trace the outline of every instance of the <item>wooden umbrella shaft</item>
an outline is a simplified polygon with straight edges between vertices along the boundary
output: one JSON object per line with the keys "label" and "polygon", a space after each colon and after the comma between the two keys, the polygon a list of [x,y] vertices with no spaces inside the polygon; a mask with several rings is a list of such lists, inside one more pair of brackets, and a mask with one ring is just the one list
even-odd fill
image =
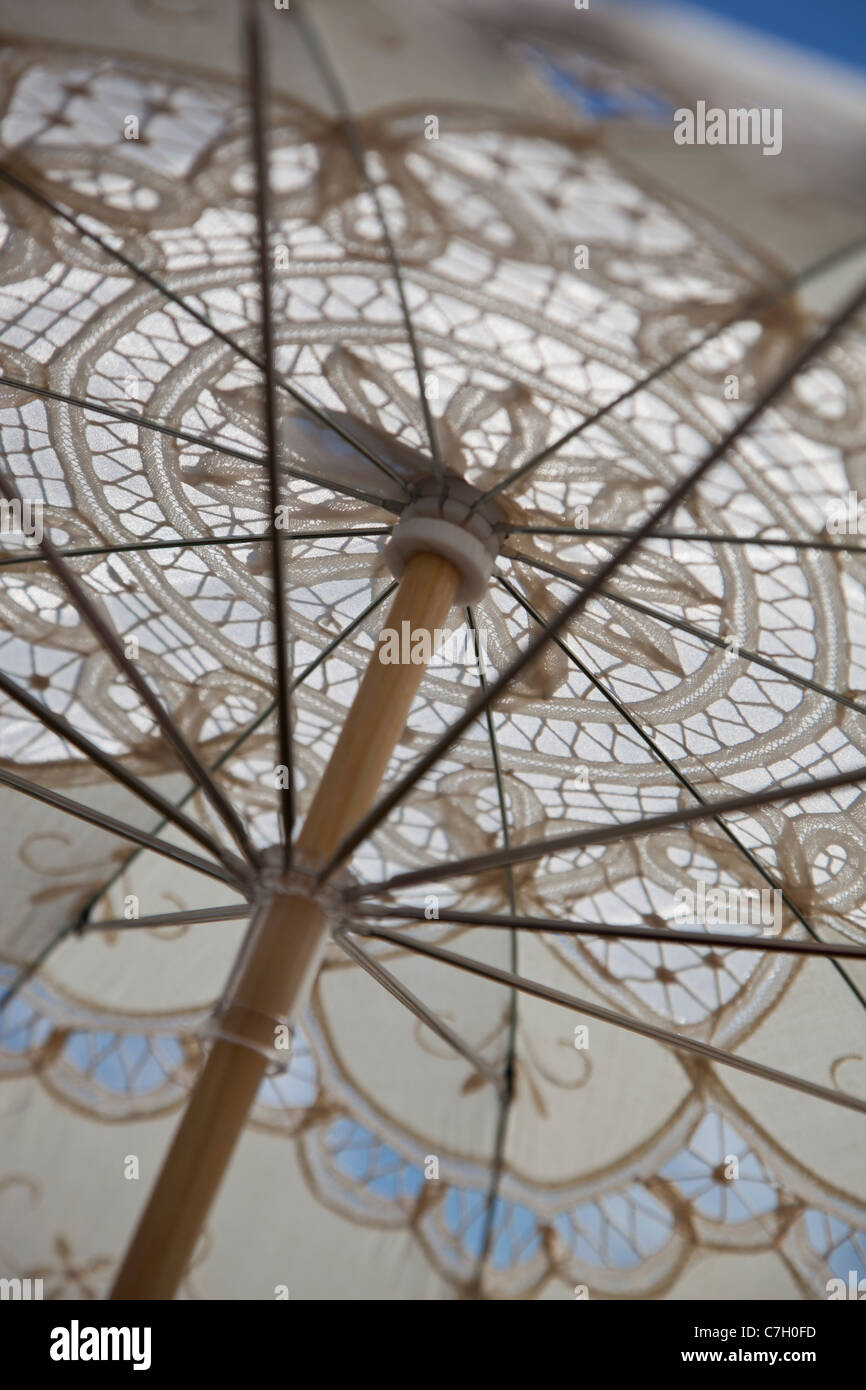
{"label": "wooden umbrella shaft", "polygon": [[[328,937],[328,918],[320,901],[288,883],[279,887],[254,917],[217,1024],[217,1034],[112,1289],[111,1299],[171,1299],[180,1283],[265,1075],[277,1020],[298,1020],[307,1004]],[[299,837],[297,848],[305,866],[323,864],[373,802],[424,673],[423,663],[385,664],[374,655],[365,673]],[[432,554],[418,554],[409,561],[385,624],[399,633],[407,620],[413,634],[426,631],[430,639],[413,650],[432,649],[435,631],[444,627],[460,582],[460,573],[450,562]]]}

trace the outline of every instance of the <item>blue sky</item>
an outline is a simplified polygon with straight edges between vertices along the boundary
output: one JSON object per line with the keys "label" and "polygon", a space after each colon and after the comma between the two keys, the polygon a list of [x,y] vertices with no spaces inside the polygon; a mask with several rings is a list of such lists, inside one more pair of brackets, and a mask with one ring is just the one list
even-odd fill
{"label": "blue sky", "polygon": [[689,0],[692,7],[712,12],[728,19],[763,31],[836,59],[866,72],[866,0]]}

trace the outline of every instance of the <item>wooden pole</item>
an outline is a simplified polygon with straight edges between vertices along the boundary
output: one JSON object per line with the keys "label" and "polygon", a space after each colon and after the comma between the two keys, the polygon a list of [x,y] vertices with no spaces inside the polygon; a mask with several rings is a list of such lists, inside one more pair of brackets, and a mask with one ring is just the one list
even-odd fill
{"label": "wooden pole", "polygon": [[[179,1285],[259,1089],[274,1042],[275,1020],[298,1020],[307,1002],[327,943],[328,921],[322,905],[295,885],[281,885],[254,917],[219,1018],[219,1034],[211,1049],[110,1294],[112,1300],[171,1300]],[[424,671],[423,663],[385,664],[374,656],[367,668],[296,845],[305,868],[323,864],[374,801],[392,753],[400,737]],[[412,635],[427,631],[432,649],[434,630],[444,627],[460,582],[460,572],[449,562],[433,554],[418,554],[409,560],[385,625],[399,633],[408,621]]]}

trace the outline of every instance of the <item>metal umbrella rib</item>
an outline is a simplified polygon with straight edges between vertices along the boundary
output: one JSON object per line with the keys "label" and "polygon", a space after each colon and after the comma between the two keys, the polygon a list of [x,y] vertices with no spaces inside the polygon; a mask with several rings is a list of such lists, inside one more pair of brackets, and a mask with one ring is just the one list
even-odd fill
{"label": "metal umbrella rib", "polygon": [[861,254],[866,246],[866,239],[859,237],[819,258],[804,269],[788,277],[775,287],[752,296],[697,339],[638,379],[628,388],[539,451],[517,469],[505,476],[484,494],[485,501],[498,495],[522,480],[544,462],[553,457],[566,445],[627,401],[674,369],[714,339],[751,315],[760,316],[765,310],[774,306],[788,294],[804,287],[812,280],[824,275],[846,261]]}
{"label": "metal umbrella rib", "polygon": [[196,909],[183,909],[173,912],[146,915],[132,918],[113,918],[86,922],[76,927],[79,934],[122,931],[132,929],[154,930],[172,927],[240,920],[249,918],[249,904]]}
{"label": "metal umbrella rib", "polygon": [[[623,702],[619,700],[562,639],[557,637],[556,644],[594,687],[600,692],[657,758],[699,804],[708,804],[700,790],[674,761],[668,757]],[[783,903],[816,942],[822,940],[816,930],[787,890],[781,887],[774,876],[753,851],[747,847],[720,815],[714,820],[718,827],[769,887],[780,894]],[[499,575],[499,582],[542,627],[543,618],[514,586]],[[857,998],[862,1007],[866,1008],[866,997],[833,955],[830,962]]]}
{"label": "metal umbrella rib", "polygon": [[[476,1287],[480,1288],[485,1265],[488,1260],[493,1237],[496,1210],[504,1168],[509,1118],[515,1092],[517,1054],[518,994],[513,990],[508,1005],[505,1068],[496,1130],[490,1181],[485,1205],[484,1224],[475,1277]],[[510,844],[509,820],[502,765],[492,711],[489,707],[484,714],[493,765],[503,844],[506,849]],[[482,690],[486,689],[487,681],[484,653],[473,610],[470,606],[467,610],[467,619],[477,655],[479,680]],[[509,909],[513,915],[517,910],[515,877],[510,865],[505,870]],[[518,941],[516,933],[512,932],[510,946],[511,969],[517,971]]]}
{"label": "metal umbrella rib", "polygon": [[334,933],[336,942],[364,971],[460,1055],[471,1064],[476,1073],[502,1093],[504,1084],[502,1076],[420,1000],[385,967],[366,952],[348,934],[349,929],[340,927]]}
{"label": "metal umbrella rib", "polygon": [[[79,235],[97,246],[108,256],[194,319],[239,356],[264,371],[264,360],[250,352],[230,334],[218,328],[196,305],[174,291],[151,272],[128,257],[93,230],[85,226],[74,215],[32,184],[27,183],[10,170],[0,167],[0,179],[74,228]],[[276,375],[276,384],[310,415],[347,443],[393,481],[403,486],[402,480],[386,461],[370,450],[368,446],[281,376]]]}
{"label": "metal umbrella rib", "polygon": [[674,511],[704,475],[790,385],[803,370],[861,310],[866,302],[866,288],[861,288],[793,360],[723,438],[695,465],[651,512],[647,519],[606,563],[600,566],[575,598],[558,612],[538,637],[532,640],[490,687],[474,700],[412,768],[344,840],[322,873],[322,879],[330,875],[381,822],[403,797],[452,745],[457,738],[506,690],[515,678],[530,665],[547,643],[580,613],[592,597],[603,589],[607,581],[670,512]]}
{"label": "metal umbrella rib", "polygon": [[[266,458],[224,443],[219,443],[190,431],[180,429],[135,413],[115,408],[0,373],[0,384],[45,399],[72,406],[192,444],[201,446],[213,453],[267,467]],[[370,503],[384,510],[399,513],[402,507],[392,500],[376,496],[347,484],[326,479],[293,466],[281,464],[280,468],[287,476],[313,484],[323,489]]]}
{"label": "metal umbrella rib", "polygon": [[378,188],[369,173],[366,155],[357,125],[348,106],[345,91],[312,23],[302,0],[296,0],[296,11],[300,28],[312,59],[318,68],[335,106],[349,148],[356,163],[367,193],[375,207],[403,318],[418,388],[420,407],[423,417],[435,473],[441,482],[445,472],[436,428],[427,396],[427,373],[408,303],[402,269]]}
{"label": "metal umbrella rib", "polygon": [[29,781],[7,770],[0,769],[0,783],[25,795],[108,832],[233,886],[243,891],[243,880],[219,864],[204,859],[145,831],[137,829],[125,822],[70,799],[59,793]]}
{"label": "metal umbrella rib", "polygon": [[[674,924],[665,929],[636,924],[614,924],[588,921],[580,923],[564,919],[506,915],[465,910],[448,906],[439,906],[437,920],[463,925],[510,930],[591,937],[600,939],[648,941],[673,946],[684,944],[710,949],[720,948],[827,958],[866,959],[866,947],[847,942],[831,942],[801,938],[762,936],[751,937],[731,932],[692,929]],[[426,921],[424,910],[411,905],[371,904],[360,902],[354,906],[354,918],[375,920],[394,918],[414,922]],[[354,920],[352,930],[362,930]]]}
{"label": "metal umbrella rib", "polygon": [[[123,649],[115,631],[108,624],[76,575],[47,536],[43,535],[39,545],[50,567],[65,586],[73,600],[80,615],[150,711],[166,739],[209,800],[248,861],[255,864],[257,856],[241,820],[198,757],[179,731],[172,718]],[[20,504],[21,498],[9,475],[0,470],[0,491],[9,502]]]}
{"label": "metal umbrella rib", "polygon": [[698,823],[737,813],[760,809],[764,806],[805,799],[823,793],[855,786],[866,781],[866,766],[800,782],[783,784],[757,792],[717,798],[713,801],[627,822],[615,822],[513,846],[507,851],[497,851],[407,872],[378,883],[371,883],[347,890],[348,898],[353,899],[412,885],[478,873],[599,845],[608,844],[683,825]]}
{"label": "metal umbrella rib", "polygon": [[[107,545],[68,548],[59,552],[64,560],[151,552],[250,545],[268,538],[264,532],[223,536],[214,536],[122,543]],[[390,534],[390,527],[363,527],[359,528],[312,531],[283,531],[283,540],[310,540],[378,536]],[[0,569],[44,562],[45,557],[27,553],[5,557],[0,556]]]}
{"label": "metal umbrella rib", "polygon": [[[811,537],[783,537],[745,536],[729,533],[703,533],[699,531],[679,531],[660,528],[646,541],[680,541],[698,544],[718,545],[759,546],[797,550],[810,550],[837,551],[843,554],[866,554],[866,546],[819,536]],[[633,533],[621,528],[587,527],[583,528],[549,525],[524,525],[503,523],[501,528],[504,535],[560,536],[589,541],[596,539],[626,539]]]}
{"label": "metal umbrella rib", "polygon": [[[866,704],[798,673],[747,647],[737,644],[737,658],[774,672],[791,683],[825,697],[862,715],[866,715]],[[710,645],[730,651],[724,638],[674,614],[670,614],[659,608],[605,587],[598,596],[651,618],[664,625],[687,633]],[[586,583],[558,567],[520,552],[505,550],[504,555],[539,571],[551,574],[580,589],[585,588]]]}
{"label": "metal umbrella rib", "polygon": [[263,103],[265,82],[261,41],[258,21],[259,7],[255,0],[246,0],[245,11],[246,56],[252,105],[252,137],[255,172],[255,208],[258,249],[261,308],[262,354],[264,362],[264,411],[269,499],[269,535],[271,556],[277,697],[277,720],[280,761],[286,770],[287,783],[280,798],[285,867],[291,867],[295,809],[292,716],[289,669],[291,640],[286,611],[286,576],[285,553],[278,528],[278,509],[280,501],[278,450],[279,446],[274,358],[275,354],[269,240],[270,218],[270,192]]}
{"label": "metal umbrella rib", "polygon": [[229,853],[195,821],[142,780],[127,770],[121,761],[105,753],[65,719],[0,671],[0,689],[58,737],[70,744],[113,779],[125,786],[143,801],[217,857],[228,867],[245,873],[246,866]]}
{"label": "metal umbrella rib", "polygon": [[633,1018],[508,971],[484,964],[441,947],[380,927],[369,927],[368,934],[475,975],[501,983],[524,993],[565,1007],[616,1027],[654,1040],[672,1048],[696,1055],[707,1061],[736,1069],[866,1115],[866,1100],[747,1059],[700,1041]]}
{"label": "metal umbrella rib", "polygon": [[[90,914],[97,903],[105,897],[117,881],[147,846],[143,844],[132,852],[108,881],[103,883],[76,919],[67,923],[43,947],[33,963],[20,972],[13,983],[0,998],[0,1014],[23,987],[44,965],[48,957],[70,934],[112,929],[121,925],[116,921],[91,921]],[[293,679],[294,691],[396,590],[396,583],[390,583]],[[155,834],[167,823],[174,823],[184,830],[188,824],[204,835],[195,822],[182,815],[182,809],[198,792],[194,786],[176,803],[167,802],[142,783],[154,808],[163,812],[163,818],[156,828]],[[45,707],[36,711],[38,717],[62,737],[66,738],[99,764],[104,755],[74,730],[68,723]],[[233,741],[214,763],[212,771],[217,771],[227,763],[275,711],[276,702],[272,701]],[[228,916],[218,919],[210,915],[199,918],[193,909],[176,915],[183,922],[225,920],[249,917],[249,907],[241,909],[221,909]],[[132,783],[135,779],[116,763],[118,779]],[[145,925],[145,919],[121,920],[124,926]],[[245,862],[236,860],[240,879],[246,872]],[[169,924],[167,919],[176,914],[159,914],[161,926]],[[0,688],[5,688],[12,683],[0,673]],[[28,702],[39,705],[27,692],[22,692]]]}

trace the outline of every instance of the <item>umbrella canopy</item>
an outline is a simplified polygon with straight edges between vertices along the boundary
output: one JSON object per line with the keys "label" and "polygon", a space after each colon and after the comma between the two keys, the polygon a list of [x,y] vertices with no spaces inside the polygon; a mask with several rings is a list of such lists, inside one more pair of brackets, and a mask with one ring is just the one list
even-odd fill
{"label": "umbrella canopy", "polygon": [[[0,436],[6,548],[0,556],[0,769],[3,846],[0,1179],[2,1273],[42,1278],[52,1297],[106,1294],[208,1047],[243,1030],[226,984],[251,912],[258,921],[299,830],[292,890],[317,903],[329,935],[308,1000],[297,1001],[291,1049],[270,1048],[245,1133],[184,1275],[182,1294],[203,1298],[814,1297],[864,1262],[864,715],[864,542],[859,528],[864,370],[861,294],[808,313],[800,297],[852,263],[847,245],[792,270],[632,165],[595,120],[579,119],[509,55],[444,13],[380,11],[363,41],[349,6],[245,7],[248,45],[238,42],[242,8],[153,3],[118,7],[60,6],[50,42],[17,16],[3,53],[0,302]],[[368,668],[386,695],[365,714],[368,741],[379,739],[399,679],[409,714],[396,720],[381,786],[354,805],[354,767],[333,751]],[[435,645],[415,654],[400,617],[417,556],[432,553],[452,576]],[[322,808],[341,824],[327,853],[309,853]]]}

